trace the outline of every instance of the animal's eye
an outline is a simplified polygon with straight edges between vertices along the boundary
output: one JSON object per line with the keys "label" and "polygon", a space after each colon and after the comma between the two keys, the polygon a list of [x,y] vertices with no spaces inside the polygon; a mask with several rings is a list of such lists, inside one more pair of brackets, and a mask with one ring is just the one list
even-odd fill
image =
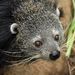
{"label": "animal's eye", "polygon": [[52,31],[54,40],[57,41],[59,41],[60,37],[59,32],[59,30],[53,29]]}
{"label": "animal's eye", "polygon": [[42,41],[38,40],[34,42],[35,47],[39,47],[42,46],[43,42],[42,44]]}
{"label": "animal's eye", "polygon": [[14,34],[18,33],[17,27],[19,26],[15,23],[14,23],[10,26],[10,30],[12,34]]}
{"label": "animal's eye", "polygon": [[59,41],[59,35],[57,35],[59,34],[55,35],[54,40]]}

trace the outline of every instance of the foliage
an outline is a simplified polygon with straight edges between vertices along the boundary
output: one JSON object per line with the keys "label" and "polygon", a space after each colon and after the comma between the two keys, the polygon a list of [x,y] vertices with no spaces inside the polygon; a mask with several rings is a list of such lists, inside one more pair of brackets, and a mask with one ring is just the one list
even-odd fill
{"label": "foliage", "polygon": [[70,57],[72,48],[75,40],[75,0],[72,0],[73,4],[73,18],[69,26],[68,32],[67,43],[67,49],[66,56],[69,57]]}

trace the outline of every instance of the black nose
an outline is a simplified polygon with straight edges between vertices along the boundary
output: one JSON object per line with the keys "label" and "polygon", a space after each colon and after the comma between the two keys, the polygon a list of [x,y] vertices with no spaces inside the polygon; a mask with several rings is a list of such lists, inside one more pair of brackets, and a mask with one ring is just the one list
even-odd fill
{"label": "black nose", "polygon": [[54,50],[53,52],[52,50],[49,56],[49,57],[51,60],[55,60],[59,58],[60,56],[60,52],[58,50]]}

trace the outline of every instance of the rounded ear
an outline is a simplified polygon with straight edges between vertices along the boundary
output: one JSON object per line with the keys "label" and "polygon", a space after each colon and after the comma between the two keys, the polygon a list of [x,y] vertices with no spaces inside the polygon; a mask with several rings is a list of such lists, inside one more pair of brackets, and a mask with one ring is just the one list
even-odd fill
{"label": "rounded ear", "polygon": [[57,6],[56,13],[59,18],[64,17],[64,12],[62,8],[58,8]]}
{"label": "rounded ear", "polygon": [[59,18],[60,16],[60,12],[59,8],[56,8],[56,13]]}
{"label": "rounded ear", "polygon": [[16,34],[18,31],[17,30],[18,24],[17,23],[13,23],[12,25],[11,23],[10,30],[12,34]]}

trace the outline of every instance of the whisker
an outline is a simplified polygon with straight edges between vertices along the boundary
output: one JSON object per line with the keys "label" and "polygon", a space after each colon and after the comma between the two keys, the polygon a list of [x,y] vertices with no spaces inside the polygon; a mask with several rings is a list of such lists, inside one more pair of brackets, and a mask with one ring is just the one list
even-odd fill
{"label": "whisker", "polygon": [[[17,61],[10,61],[10,62],[11,63],[13,64],[8,66],[15,66],[13,65],[17,66],[15,65],[20,65],[24,63],[26,64],[27,63],[34,59],[37,59],[41,57],[42,56],[38,54],[38,55],[33,56],[26,59],[21,60]],[[9,62],[9,61],[6,61],[8,62]]]}

